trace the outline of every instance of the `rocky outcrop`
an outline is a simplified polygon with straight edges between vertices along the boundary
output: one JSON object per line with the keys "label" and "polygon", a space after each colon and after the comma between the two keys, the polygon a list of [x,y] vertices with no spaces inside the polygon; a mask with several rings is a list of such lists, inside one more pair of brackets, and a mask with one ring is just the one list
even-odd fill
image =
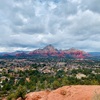
{"label": "rocky outcrop", "polygon": [[26,95],[25,100],[47,100],[48,98],[48,94],[49,96],[50,91],[41,91],[39,92],[32,92]]}
{"label": "rocky outcrop", "polygon": [[[95,100],[95,98],[97,95],[98,93],[100,96],[99,92],[100,94],[100,86],[85,86],[87,85],[83,86],[77,85],[79,86],[65,86],[55,90],[51,91],[44,91],[36,92],[32,92],[26,95],[26,96],[25,100]],[[98,100],[100,100],[99,98]]]}

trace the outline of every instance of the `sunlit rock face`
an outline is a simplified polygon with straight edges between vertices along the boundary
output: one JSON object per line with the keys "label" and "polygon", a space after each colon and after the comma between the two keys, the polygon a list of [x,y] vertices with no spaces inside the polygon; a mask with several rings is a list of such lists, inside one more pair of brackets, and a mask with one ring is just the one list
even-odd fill
{"label": "sunlit rock face", "polygon": [[[32,92],[26,95],[26,96],[25,100],[94,100],[96,97],[99,92],[100,94],[100,86],[93,86],[87,85],[89,86],[83,85],[85,86],[79,85],[77,86],[65,86],[52,91],[44,91],[36,92]],[[97,91],[97,95],[96,93]]]}

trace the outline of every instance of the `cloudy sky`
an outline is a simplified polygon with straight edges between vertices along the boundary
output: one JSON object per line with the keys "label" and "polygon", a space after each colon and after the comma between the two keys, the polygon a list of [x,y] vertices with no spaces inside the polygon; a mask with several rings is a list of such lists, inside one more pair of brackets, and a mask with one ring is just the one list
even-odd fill
{"label": "cloudy sky", "polygon": [[5,51],[26,50],[33,50],[37,48],[41,48],[45,46],[46,45],[51,44],[55,46],[56,48],[61,49],[67,49],[72,47],[83,50],[88,51],[100,51],[100,0],[0,0],[0,52]]}

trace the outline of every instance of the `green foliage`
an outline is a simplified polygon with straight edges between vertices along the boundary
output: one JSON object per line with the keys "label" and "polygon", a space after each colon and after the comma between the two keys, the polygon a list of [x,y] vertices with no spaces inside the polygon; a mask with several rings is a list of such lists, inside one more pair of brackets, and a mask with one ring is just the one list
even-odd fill
{"label": "green foliage", "polygon": [[1,89],[9,91],[11,87],[11,85],[7,83],[3,86],[3,88]]}
{"label": "green foliage", "polygon": [[60,83],[56,80],[52,83],[53,89],[58,89],[56,88],[60,87]]}
{"label": "green foliage", "polygon": [[7,98],[7,100],[11,100],[15,99],[15,94],[14,93],[10,94]]}
{"label": "green foliage", "polygon": [[[16,73],[12,72],[16,75],[14,76],[16,77],[9,75],[6,75],[10,77],[4,81],[3,81],[2,85],[3,83],[3,88],[0,88],[1,91],[6,91],[5,95],[10,93],[9,97],[8,95],[8,100],[12,100],[12,98],[16,98],[20,97],[24,98],[24,96],[26,92],[26,88],[27,88],[27,92],[33,91],[37,91],[51,89],[55,89],[61,87],[61,86],[70,85],[100,85],[100,70],[95,69],[91,68],[84,68],[72,69],[68,69],[66,73],[63,69],[63,68],[58,71],[57,72],[58,68],[57,67],[53,67],[49,69],[55,72],[53,73],[44,73],[40,70],[39,71],[39,67],[41,70],[41,68],[45,66],[45,64],[39,65],[41,64],[34,64],[30,69],[30,70],[20,71],[19,71]],[[76,76],[76,74],[81,73],[86,75],[86,78],[77,79]],[[29,81],[26,80],[26,78],[29,78]],[[35,68],[35,70],[31,70],[32,69],[31,68]],[[17,79],[17,82],[15,82],[15,79]],[[83,63],[81,63],[79,64],[83,65]],[[9,73],[8,74],[11,72],[9,70]],[[68,61],[67,63],[69,63]],[[11,80],[8,80],[9,79]]]}
{"label": "green foliage", "polygon": [[26,87],[20,85],[16,91],[15,95],[16,93],[16,98],[20,97],[24,98],[24,97],[26,93]]}
{"label": "green foliage", "polygon": [[61,82],[62,86],[69,85],[70,85],[69,81],[67,77],[63,77],[65,78],[62,78]]}
{"label": "green foliage", "polygon": [[24,98],[26,93],[26,87],[24,87],[20,85],[16,91],[15,93],[11,93],[7,98],[7,100],[11,100],[19,98],[19,97]]}

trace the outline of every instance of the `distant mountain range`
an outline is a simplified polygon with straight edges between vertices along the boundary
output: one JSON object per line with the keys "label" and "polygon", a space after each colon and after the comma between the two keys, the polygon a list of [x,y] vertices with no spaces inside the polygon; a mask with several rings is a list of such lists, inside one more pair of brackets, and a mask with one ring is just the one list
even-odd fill
{"label": "distant mountain range", "polygon": [[0,56],[5,57],[11,57],[9,56],[14,57],[28,57],[26,56],[31,57],[68,57],[73,58],[82,59],[86,58],[90,56],[90,54],[84,51],[72,48],[67,50],[59,50],[55,48],[55,47],[51,45],[48,45],[42,49],[38,49],[33,51],[19,51],[8,53],[1,53]]}
{"label": "distant mountain range", "polygon": [[61,50],[55,49],[52,45],[48,45],[42,49],[35,50],[29,53],[29,55],[36,55],[47,56],[45,57],[49,56],[53,56],[62,57],[67,57],[80,58],[84,58],[88,56],[88,53],[87,53],[83,51],[72,48],[67,50]]}
{"label": "distant mountain range", "polygon": [[97,59],[100,58],[100,52],[87,52],[73,48],[66,50],[59,50],[55,48],[55,47],[51,45],[47,45],[47,46],[41,49],[37,49],[33,51],[17,51],[8,53],[4,52],[0,53],[0,57],[2,58],[3,56],[3,58],[8,57],[21,57],[21,58],[25,57],[23,58],[28,57],[38,57],[36,58],[41,57],[46,57],[44,58],[49,57],[54,57],[67,58],[71,58],[82,59],[89,58],[93,58]]}

